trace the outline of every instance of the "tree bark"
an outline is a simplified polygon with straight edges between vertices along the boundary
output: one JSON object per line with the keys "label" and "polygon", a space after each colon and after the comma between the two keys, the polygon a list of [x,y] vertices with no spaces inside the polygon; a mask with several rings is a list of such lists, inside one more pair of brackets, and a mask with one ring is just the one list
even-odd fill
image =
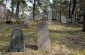
{"label": "tree bark", "polygon": [[84,4],[84,14],[83,25],[83,32],[85,32],[85,2]]}
{"label": "tree bark", "polygon": [[71,9],[70,11],[71,7],[71,0],[70,0],[69,9],[69,18],[71,18]]}
{"label": "tree bark", "polygon": [[34,0],[33,9],[33,18],[36,16],[34,15],[35,13],[35,2],[37,1]]}
{"label": "tree bark", "polygon": [[76,0],[73,0],[73,6],[72,13],[73,15],[75,10],[76,4]]}
{"label": "tree bark", "polygon": [[56,20],[56,13],[55,9],[52,9],[52,20]]}
{"label": "tree bark", "polygon": [[14,17],[14,6],[13,2],[11,3],[12,7],[11,5],[12,12],[11,17],[15,18]]}
{"label": "tree bark", "polygon": [[17,0],[16,12],[16,17],[18,20],[19,16],[19,10],[20,2],[21,1]]}
{"label": "tree bark", "polygon": [[75,12],[74,14],[76,5],[76,0],[73,0],[73,4],[72,13],[71,17],[72,15],[72,24],[75,24]]}

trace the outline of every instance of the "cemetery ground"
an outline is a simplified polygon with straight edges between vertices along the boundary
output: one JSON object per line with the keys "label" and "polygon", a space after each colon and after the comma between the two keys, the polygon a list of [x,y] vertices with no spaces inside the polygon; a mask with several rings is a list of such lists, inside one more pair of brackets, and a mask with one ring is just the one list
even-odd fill
{"label": "cemetery ground", "polygon": [[[49,24],[49,32],[50,32],[49,36],[51,40],[51,50],[47,51],[41,51],[37,50],[37,46],[36,48],[37,42],[36,28],[36,24],[33,23],[28,27],[24,25],[22,24],[24,23],[15,24],[17,23],[8,24],[1,22],[0,25],[0,54],[9,55],[85,55],[85,33],[83,32],[82,31],[82,25],[78,24],[80,25],[63,24],[62,24],[58,22],[54,22],[51,24]],[[19,28],[23,31],[25,43],[25,51],[20,53],[18,52],[14,52],[16,53],[12,52],[7,52],[8,47],[10,43],[10,39],[11,33],[14,27],[21,27]]]}

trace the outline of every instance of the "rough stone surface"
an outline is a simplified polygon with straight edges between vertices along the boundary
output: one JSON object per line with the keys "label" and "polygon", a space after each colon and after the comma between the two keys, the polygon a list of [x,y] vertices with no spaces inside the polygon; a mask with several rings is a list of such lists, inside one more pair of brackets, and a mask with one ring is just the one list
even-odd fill
{"label": "rough stone surface", "polygon": [[52,20],[52,11],[51,7],[48,7],[48,21],[51,22]]}
{"label": "rough stone surface", "polygon": [[65,16],[61,16],[61,22],[64,23],[68,23],[66,21],[66,17]]}
{"label": "rough stone surface", "polygon": [[51,44],[49,36],[49,32],[47,23],[45,22],[40,22],[39,24],[38,22],[37,29],[38,41],[38,50],[49,51],[51,48]]}
{"label": "rough stone surface", "polygon": [[14,29],[12,33],[10,46],[10,51],[17,52],[15,51],[20,52],[24,51],[24,37],[22,31],[19,29]]}
{"label": "rough stone surface", "polygon": [[30,12],[30,13],[26,15],[26,17],[24,21],[24,25],[29,24],[30,19],[33,19],[32,12]]}

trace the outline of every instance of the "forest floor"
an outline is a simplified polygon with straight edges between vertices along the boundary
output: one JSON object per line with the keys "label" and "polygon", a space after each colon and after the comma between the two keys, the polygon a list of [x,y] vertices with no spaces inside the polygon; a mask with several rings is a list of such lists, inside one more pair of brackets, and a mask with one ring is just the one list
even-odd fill
{"label": "forest floor", "polygon": [[[47,51],[40,51],[33,47],[32,49],[32,47],[28,47],[28,45],[34,45],[34,47],[37,43],[36,27],[36,25],[30,25],[29,27],[24,25],[21,23],[18,24],[14,23],[10,24],[2,23],[1,21],[0,26],[0,55],[3,55],[1,54],[6,55],[85,55],[85,33],[83,32],[82,31],[82,25],[76,25],[66,24],[62,24],[58,22],[57,22],[50,24],[49,25],[49,36],[51,40],[51,50]],[[23,32],[24,33],[25,45],[25,52],[6,52],[8,47],[10,43],[10,38],[12,30],[16,27],[19,27]]]}

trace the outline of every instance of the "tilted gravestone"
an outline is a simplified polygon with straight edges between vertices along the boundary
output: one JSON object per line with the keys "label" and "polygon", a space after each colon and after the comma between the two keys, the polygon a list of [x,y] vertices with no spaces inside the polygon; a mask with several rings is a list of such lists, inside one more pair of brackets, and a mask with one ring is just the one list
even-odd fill
{"label": "tilted gravestone", "polygon": [[66,21],[66,17],[65,16],[61,16],[61,22],[64,23],[68,23]]}
{"label": "tilted gravestone", "polygon": [[10,45],[9,50],[15,52],[23,52],[24,50],[24,37],[22,31],[19,29],[14,29],[11,36],[11,41]]}
{"label": "tilted gravestone", "polygon": [[38,50],[48,51],[51,50],[51,44],[49,36],[49,32],[47,23],[45,22],[40,22],[39,24],[38,22],[37,28],[37,32],[38,40],[37,38],[38,44]]}

